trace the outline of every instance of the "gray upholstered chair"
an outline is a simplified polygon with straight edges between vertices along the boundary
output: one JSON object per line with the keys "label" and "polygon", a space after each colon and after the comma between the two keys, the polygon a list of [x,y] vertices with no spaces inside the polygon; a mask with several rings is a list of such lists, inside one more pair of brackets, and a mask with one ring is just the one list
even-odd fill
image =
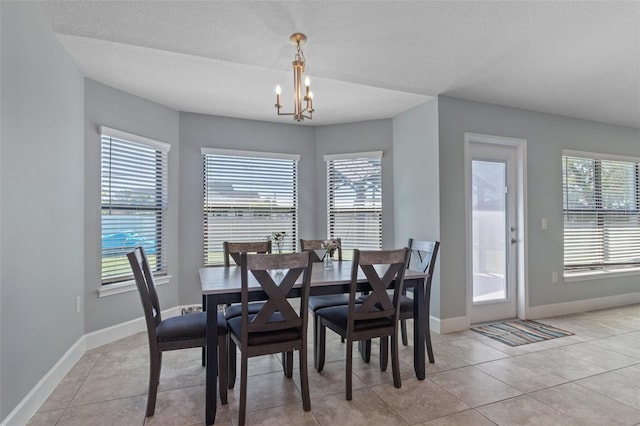
{"label": "gray upholstered chair", "polygon": [[[336,306],[320,309],[315,313],[319,320],[319,330],[318,343],[324,347],[327,327],[346,339],[346,379],[345,390],[347,400],[352,400],[352,354],[354,341],[364,341],[380,337],[381,343],[380,353],[388,354],[388,338],[391,338],[392,365],[394,386],[398,388],[401,386],[398,349],[398,338],[399,304],[404,282],[404,275],[409,259],[408,248],[396,250],[366,251],[354,250],[354,256],[348,305]],[[358,273],[362,269],[372,290],[366,295],[360,296],[361,304],[356,304]],[[318,371],[323,371],[324,359],[320,358]],[[381,369],[386,369],[386,357],[384,368],[381,360]],[[392,296],[387,291],[393,286]]]}
{"label": "gray upholstered chair", "polygon": [[[150,358],[150,366],[149,385],[146,416],[153,416],[154,412],[162,362],[162,352],[166,351],[191,348],[206,347],[206,313],[202,312],[162,319],[161,311],[153,277],[147,257],[142,247],[138,247],[131,251],[127,256],[132,269],[144,311],[148,335]],[[218,334],[220,398],[223,404],[227,404],[227,327],[225,319],[219,313],[218,322]]]}
{"label": "gray upholstered chair", "polygon": [[[299,351],[299,364],[303,409],[308,412],[311,408],[310,403],[307,358],[307,312],[311,275],[310,253],[271,254],[241,254],[241,315],[228,320],[230,339],[241,349],[239,424],[244,426],[245,422],[248,377],[247,372],[248,358],[267,354],[288,353],[288,358],[293,359],[293,351]],[[249,294],[250,274],[254,277],[267,295],[267,300],[256,314],[250,312]],[[302,274],[302,284],[299,311],[297,312],[289,301],[292,296],[291,289]]]}
{"label": "gray upholstered chair", "polygon": [[[317,310],[333,306],[346,305],[349,303],[349,294],[332,294],[334,295],[316,296],[309,297],[309,309],[313,315],[313,329],[314,367],[318,370],[318,359],[325,356],[319,354],[319,351],[325,349],[318,344],[318,331],[319,323],[315,313]],[[324,259],[319,258],[315,251],[323,249],[324,240],[316,240],[300,239],[300,251],[310,251],[313,262],[320,262]],[[338,261],[342,261],[342,247],[340,238],[336,238],[337,248]]]}
{"label": "gray upholstered chair", "polygon": [[[224,260],[226,267],[231,266],[232,259],[235,265],[240,266],[240,257],[241,253],[269,254],[272,253],[272,243],[269,239],[264,241],[244,242],[231,242],[227,241],[223,242]],[[228,345],[229,360],[228,360],[229,372],[228,385],[229,389],[233,389],[236,379],[236,350],[234,342],[229,340]],[[225,310],[225,316],[226,320],[236,317],[241,316],[241,304],[228,305]],[[255,314],[260,310],[264,302],[254,302],[249,305],[250,313]],[[286,364],[285,366],[285,373],[289,375],[292,373],[286,371]],[[292,367],[292,359],[290,363]]]}

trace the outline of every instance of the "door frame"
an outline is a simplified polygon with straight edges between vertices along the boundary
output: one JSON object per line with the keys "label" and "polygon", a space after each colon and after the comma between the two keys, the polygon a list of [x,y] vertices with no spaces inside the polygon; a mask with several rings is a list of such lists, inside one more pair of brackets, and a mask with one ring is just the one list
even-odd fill
{"label": "door frame", "polygon": [[516,206],[516,237],[518,241],[516,248],[516,281],[515,285],[516,291],[516,314],[518,318],[525,320],[528,316],[529,304],[527,274],[527,225],[526,158],[526,139],[497,136],[476,133],[464,132],[464,152],[465,160],[464,169],[465,191],[465,205],[466,283],[467,310],[466,315],[470,323],[473,300],[472,292],[473,278],[472,222],[471,207],[471,169],[472,159],[470,144],[485,144],[510,147],[515,148],[516,154],[516,183],[517,187]]}

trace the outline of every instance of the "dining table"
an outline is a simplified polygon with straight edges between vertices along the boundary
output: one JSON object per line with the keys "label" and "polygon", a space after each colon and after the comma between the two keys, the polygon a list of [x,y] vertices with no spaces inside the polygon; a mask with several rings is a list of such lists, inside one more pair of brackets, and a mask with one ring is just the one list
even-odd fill
{"label": "dining table", "polygon": [[[219,306],[241,302],[241,267],[235,266],[217,266],[203,267],[199,270],[203,299],[207,315],[207,327],[206,338],[207,348],[206,355],[205,412],[206,424],[211,426],[215,421],[217,406],[218,353],[217,348],[217,311]],[[417,379],[424,380],[426,375],[425,358],[425,332],[428,325],[429,307],[425,302],[425,285],[428,273],[408,269],[405,273],[404,282],[405,288],[413,288],[414,332],[414,368]],[[345,293],[350,292],[352,263],[349,259],[344,261],[332,261],[332,269],[326,269],[321,262],[312,265],[310,292],[311,296]],[[262,301],[267,299],[267,295],[256,280],[249,273],[249,301]],[[370,291],[366,276],[359,270],[357,282],[358,291]],[[301,284],[296,283],[290,293],[290,297],[300,297]]]}

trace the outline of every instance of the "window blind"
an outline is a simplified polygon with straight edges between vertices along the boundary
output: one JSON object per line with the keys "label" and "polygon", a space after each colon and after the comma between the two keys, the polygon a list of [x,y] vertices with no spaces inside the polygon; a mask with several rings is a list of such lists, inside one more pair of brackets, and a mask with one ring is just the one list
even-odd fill
{"label": "window blind", "polygon": [[167,159],[170,145],[113,129],[101,127],[101,221],[102,283],[107,284],[132,279],[133,277],[126,254],[138,246],[143,246],[155,275],[165,275],[167,271],[167,259],[164,241],[167,204]]}
{"label": "window blind", "polygon": [[298,156],[294,155],[225,150],[203,149],[204,183],[204,265],[220,265],[224,263],[223,254],[223,241],[239,242],[264,241],[274,232],[286,232],[282,250],[290,253],[296,249],[298,218]]}
{"label": "window blind", "polygon": [[623,161],[595,156],[563,155],[562,161],[563,171],[564,254],[564,273],[587,271],[610,270],[640,266],[640,162]]}
{"label": "window blind", "polygon": [[382,249],[382,207],[381,152],[359,153],[330,156],[325,156],[327,171],[327,184],[328,232],[329,238],[341,238],[344,258],[351,258],[353,248],[365,250]]}

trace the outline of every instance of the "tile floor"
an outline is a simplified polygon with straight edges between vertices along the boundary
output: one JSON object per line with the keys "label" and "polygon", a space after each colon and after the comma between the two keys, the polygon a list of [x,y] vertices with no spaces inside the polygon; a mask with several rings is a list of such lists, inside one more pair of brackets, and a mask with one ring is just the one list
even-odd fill
{"label": "tile floor", "polygon": [[[575,332],[573,336],[513,348],[470,331],[443,335],[433,334],[436,363],[427,365],[427,380],[419,381],[413,377],[411,346],[401,349],[402,389],[394,389],[390,370],[382,373],[378,367],[376,345],[371,365],[354,358],[353,401],[344,400],[344,345],[328,331],[327,363],[322,375],[310,368],[312,412],[303,412],[300,400],[298,371],[294,371],[294,380],[286,379],[276,358],[271,356],[250,359],[247,424],[271,425],[420,425],[424,426],[471,425],[640,425],[640,304],[624,307],[545,319],[543,322]],[[146,334],[140,333],[87,352],[32,418],[29,425],[204,425],[204,374],[198,349],[165,353],[155,416],[145,419],[148,366]],[[218,408],[216,425],[237,424],[239,385],[229,394],[229,404]]]}

